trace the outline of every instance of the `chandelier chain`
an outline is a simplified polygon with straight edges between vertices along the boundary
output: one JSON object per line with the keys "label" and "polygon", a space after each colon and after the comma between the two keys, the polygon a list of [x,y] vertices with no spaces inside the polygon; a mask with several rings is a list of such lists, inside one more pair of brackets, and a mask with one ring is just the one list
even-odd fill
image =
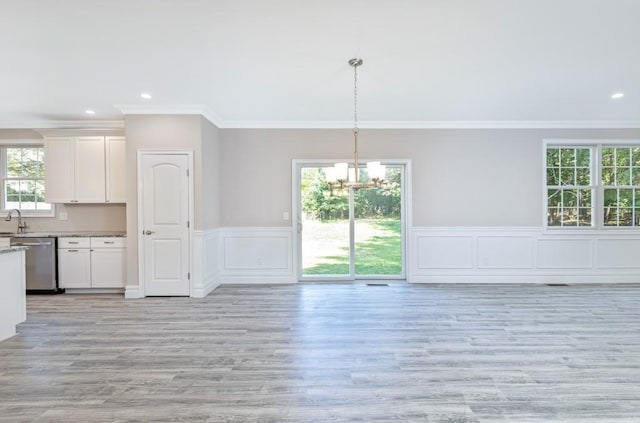
{"label": "chandelier chain", "polygon": [[358,77],[358,73],[357,71],[358,65],[355,65],[354,68],[354,127],[353,129],[354,133],[358,133],[358,107],[357,109],[358,103],[358,92],[357,87]]}

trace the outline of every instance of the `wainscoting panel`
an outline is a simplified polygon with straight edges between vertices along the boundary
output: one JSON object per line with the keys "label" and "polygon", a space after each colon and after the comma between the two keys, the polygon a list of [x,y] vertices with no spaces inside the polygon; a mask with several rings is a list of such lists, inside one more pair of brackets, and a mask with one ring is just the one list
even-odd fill
{"label": "wainscoting panel", "polygon": [[593,239],[538,239],[538,267],[544,269],[588,269],[593,268],[593,256],[592,258],[593,243]]}
{"label": "wainscoting panel", "polygon": [[223,283],[291,283],[296,282],[293,268],[292,231],[290,227],[244,227],[240,228],[224,228],[220,230],[220,253],[221,261],[220,275]]}
{"label": "wainscoting panel", "polygon": [[[535,227],[518,228],[500,227],[466,228],[462,227],[448,228],[414,227],[409,231],[407,274],[407,282],[420,283],[640,283],[640,235],[630,231],[548,231]],[[294,270],[293,233],[291,227],[241,227],[194,232],[192,297],[204,297],[220,284],[266,284],[297,283],[297,277]],[[127,286],[127,297],[135,297],[135,292]]]}
{"label": "wainscoting panel", "polygon": [[640,269],[640,240],[632,239],[599,239],[596,241],[597,263],[598,269],[626,269],[624,268],[636,269]]}
{"label": "wainscoting panel", "polygon": [[418,268],[423,269],[465,269],[473,268],[473,238],[468,236],[457,236],[441,237],[435,236],[433,237],[422,237],[417,240],[419,254],[417,258]]}
{"label": "wainscoting panel", "polygon": [[479,236],[477,239],[478,263],[478,267],[482,269],[530,269],[534,267],[534,243],[532,237],[514,236]]}
{"label": "wainscoting panel", "polygon": [[410,230],[408,281],[418,283],[640,283],[640,234],[630,230],[609,231],[605,230],[562,231],[544,230],[540,227],[415,227]]}

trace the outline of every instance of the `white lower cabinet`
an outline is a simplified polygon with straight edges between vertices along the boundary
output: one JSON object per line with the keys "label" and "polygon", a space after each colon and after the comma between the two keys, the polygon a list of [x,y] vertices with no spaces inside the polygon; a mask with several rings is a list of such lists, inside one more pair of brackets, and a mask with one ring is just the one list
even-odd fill
{"label": "white lower cabinet", "polygon": [[125,239],[117,237],[89,237],[83,238],[76,237],[72,238],[58,238],[58,260],[59,284],[61,288],[123,288],[125,284],[125,262],[126,258]]}

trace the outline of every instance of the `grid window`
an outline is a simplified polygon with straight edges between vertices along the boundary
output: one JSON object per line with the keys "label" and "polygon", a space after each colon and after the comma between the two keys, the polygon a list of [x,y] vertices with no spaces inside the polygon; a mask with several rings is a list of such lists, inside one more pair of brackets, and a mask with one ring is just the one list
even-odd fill
{"label": "grid window", "polygon": [[602,148],[602,162],[601,182],[603,189],[603,226],[628,227],[640,226],[640,147],[629,147],[607,146]]}
{"label": "grid window", "polygon": [[593,147],[548,147],[546,151],[547,216],[547,226],[565,227],[593,227],[594,187],[592,183],[593,153]]}
{"label": "grid window", "polygon": [[0,150],[2,161],[0,168],[2,180],[2,210],[18,209],[27,213],[25,215],[52,214],[52,205],[45,202],[44,165],[44,148],[40,146],[2,146]]}

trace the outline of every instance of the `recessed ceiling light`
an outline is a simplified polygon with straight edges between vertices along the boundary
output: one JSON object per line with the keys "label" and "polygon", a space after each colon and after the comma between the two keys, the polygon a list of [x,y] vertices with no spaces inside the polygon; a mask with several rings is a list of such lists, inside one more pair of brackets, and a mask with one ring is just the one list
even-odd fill
{"label": "recessed ceiling light", "polygon": [[613,99],[619,99],[624,97],[625,95],[625,94],[621,92],[616,92],[618,93],[614,93],[611,97]]}
{"label": "recessed ceiling light", "polygon": [[141,93],[140,96],[142,99],[148,100],[152,98],[152,96],[148,93]]}
{"label": "recessed ceiling light", "polygon": [[91,115],[95,115],[95,111],[93,110],[87,109],[86,111],[85,109],[85,114]]}

